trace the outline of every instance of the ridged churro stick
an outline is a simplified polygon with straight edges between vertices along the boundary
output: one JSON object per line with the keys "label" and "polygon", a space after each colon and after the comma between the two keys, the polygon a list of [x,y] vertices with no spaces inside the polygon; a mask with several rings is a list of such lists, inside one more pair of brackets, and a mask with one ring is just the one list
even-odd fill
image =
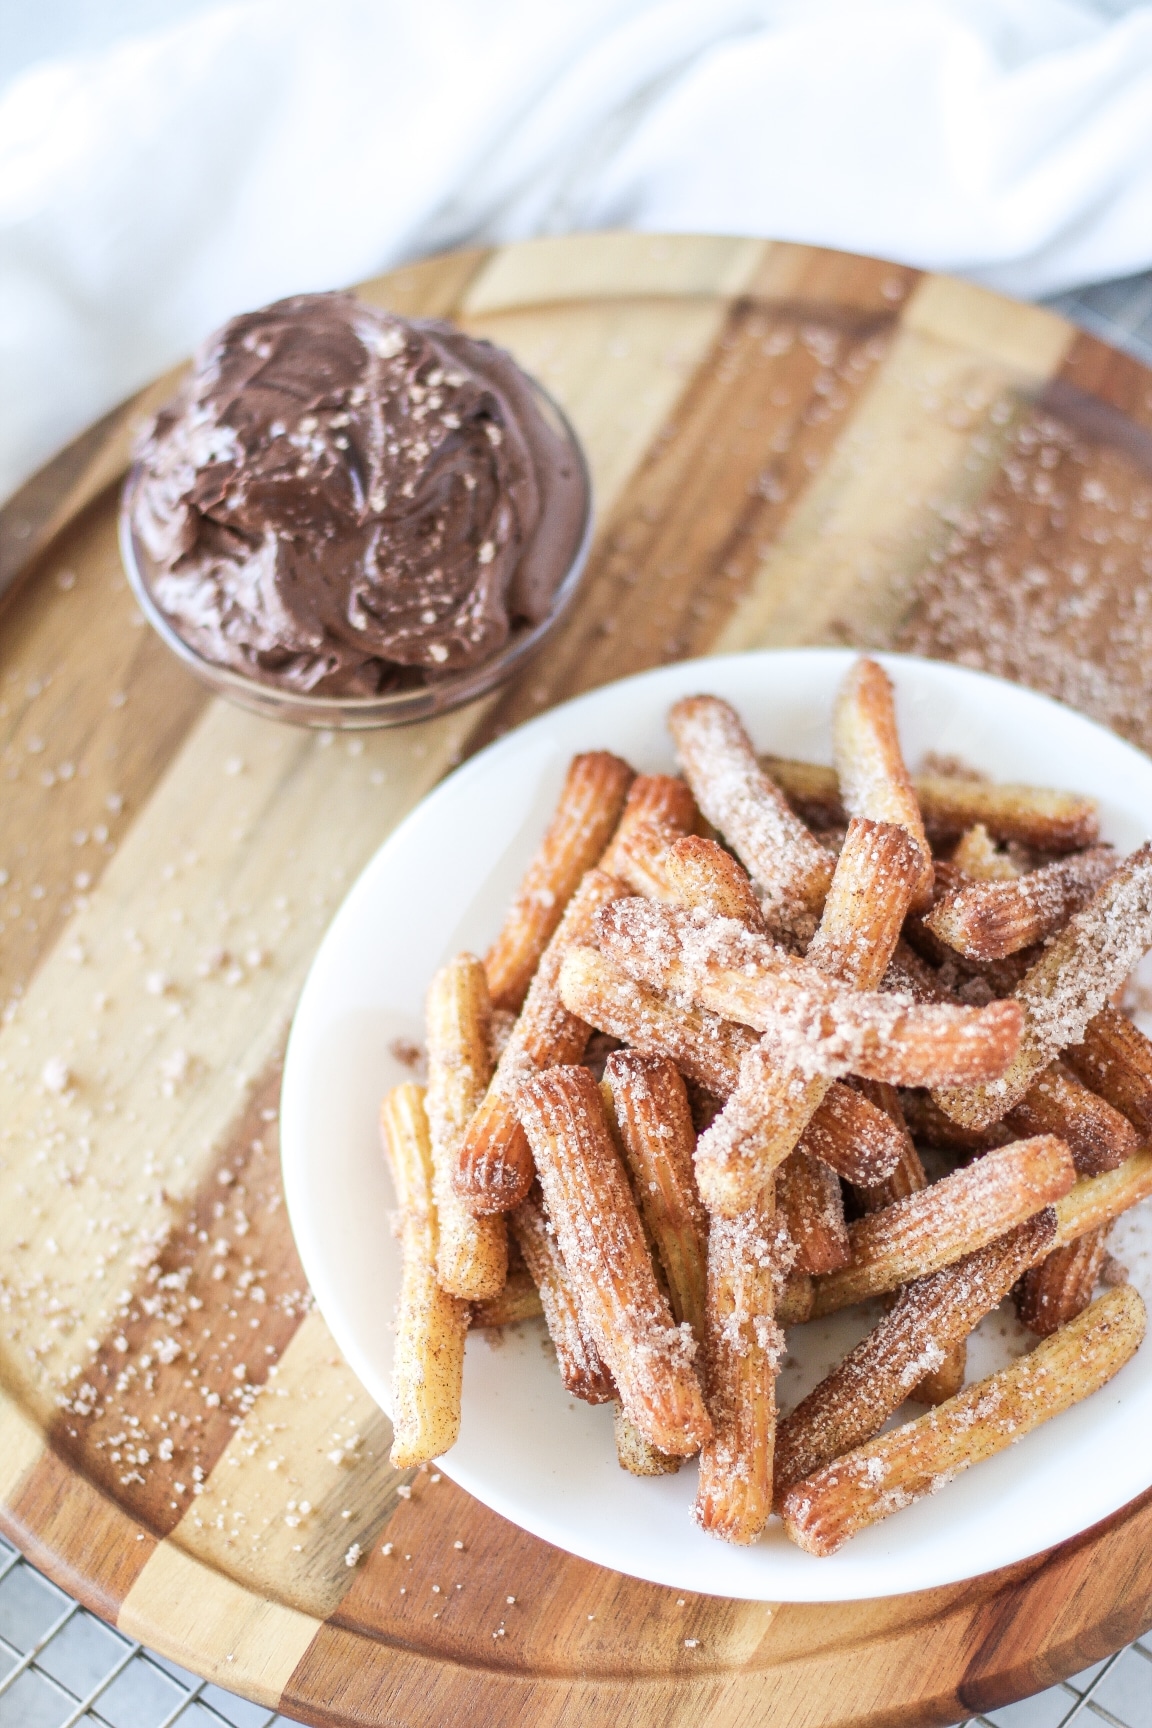
{"label": "ridged churro stick", "polygon": [[1025,1274],[1015,1294],[1015,1306],[1022,1325],[1037,1335],[1048,1336],[1083,1312],[1091,1301],[1106,1251],[1108,1227],[1102,1226],[1053,1251]]}
{"label": "ridged churro stick", "polygon": [[931,904],[934,875],[933,859],[917,799],[904,761],[896,722],[893,687],[884,669],[872,659],[861,658],[851,667],[840,688],[833,716],[833,753],[844,807],[850,817],[864,817],[902,827],[920,851],[920,869],[912,899],[913,911]]}
{"label": "ridged churro stick", "polygon": [[[886,1115],[899,1138],[900,1152],[897,1164],[879,1184],[855,1186],[855,1194],[865,1213],[877,1212],[925,1189],[928,1184],[922,1161],[907,1127],[900,1097],[896,1089],[879,1082],[857,1080],[854,1084],[875,1107]],[[947,1347],[939,1364],[924,1375],[907,1394],[910,1399],[929,1404],[937,1404],[954,1395],[963,1384],[966,1370],[967,1339],[962,1337]]]}
{"label": "ridged churro stick", "polygon": [[1129,1119],[1078,1081],[1059,1061],[1042,1072],[1018,1105],[1005,1114],[1002,1125],[1020,1137],[1054,1132],[1067,1142],[1079,1175],[1095,1175],[1119,1166],[1138,1150],[1139,1138]]}
{"label": "ridged churro stick", "polygon": [[776,1172],[776,1203],[778,1215],[795,1250],[794,1270],[808,1274],[824,1274],[844,1266],[849,1258],[848,1237],[839,1178],[828,1166],[807,1154],[801,1143],[786,1157]]}
{"label": "ridged churro stick", "polygon": [[692,1362],[695,1348],[688,1331],[675,1327],[667,1302],[658,1286],[636,1204],[605,1119],[599,1089],[586,1069],[560,1065],[522,1083],[516,1101],[531,1146],[549,1214],[582,1319],[614,1379],[625,1410],[648,1443],[663,1452],[690,1456],[712,1431]]}
{"label": "ridged churro stick", "polygon": [[774,1494],[778,1503],[794,1483],[872,1437],[927,1375],[940,1369],[949,1351],[961,1344],[978,1324],[1007,1295],[1014,1283],[1048,1251],[1055,1235],[1055,1216],[1048,1207],[1027,1221],[951,1265],[905,1286],[892,1308],[836,1368],[779,1424]]}
{"label": "ridged churro stick", "polygon": [[1016,988],[1012,999],[1024,1013],[1024,1031],[1017,1051],[1006,1071],[994,1080],[973,1085],[934,1087],[935,1101],[961,1125],[979,1128],[999,1119],[1022,1099],[1036,1078],[1066,1046],[1081,1042],[1088,1027],[1152,943],[1152,842],[1147,842],[1121,864],[1090,902],[1049,944]]}
{"label": "ridged churro stick", "polygon": [[1063,1053],[1063,1059],[1085,1084],[1128,1118],[1144,1137],[1152,1136],[1152,1041],[1120,1011],[1109,1004],[1089,1022],[1081,1042],[1069,1046]]}
{"label": "ridged churro stick", "polygon": [[681,904],[720,917],[734,919],[753,931],[765,932],[764,918],[750,878],[740,864],[715,841],[694,835],[677,840],[669,847],[665,862],[665,873],[676,900]]}
{"label": "ridged churro stick", "polygon": [[598,867],[624,881],[634,892],[658,899],[670,897],[664,871],[664,856],[673,841],[693,833],[700,816],[691,790],[683,780],[667,775],[639,775],[633,782],[615,833]]}
{"label": "ridged churro stick", "polygon": [[392,1090],[380,1105],[382,1137],[398,1201],[403,1265],[392,1372],[393,1434],[391,1461],[398,1469],[429,1461],[447,1451],[458,1437],[465,1337],[469,1319],[468,1304],[442,1290],[437,1278],[437,1223],[433,1192],[432,1150],[422,1088],[409,1082]]}
{"label": "ridged churro stick", "polygon": [[773,926],[806,939],[814,928],[833,875],[834,860],[794,814],[782,792],[760,766],[739,717],[729,704],[713,696],[696,696],[677,701],[667,719],[680,762],[702,812],[732,846],[763,897],[766,917]]}
{"label": "ridged churro stick", "polygon": [[968,1388],[937,1409],[854,1450],[795,1485],[785,1495],[781,1510],[786,1534],[803,1549],[818,1556],[830,1555],[854,1534],[930,1492],[962,1470],[997,1453],[1106,1384],[1134,1354],[1144,1335],[1146,1319],[1143,1301],[1131,1286],[1123,1286],[1098,1299],[1086,1312],[1007,1367]]}
{"label": "ridged churro stick", "polygon": [[577,755],[570,765],[551,823],[521,882],[501,930],[485,959],[492,1006],[518,1011],[547,944],[585,872],[597,864],[619,820],[634,772],[624,761],[606,751]]}
{"label": "ridged churro stick", "polygon": [[708,1222],[697,1192],[693,1167],[695,1136],[684,1082],[675,1066],[667,1059],[644,1056],[633,1050],[614,1053],[606,1062],[602,1086],[640,1210],[652,1238],[666,1278],[673,1316],[677,1323],[688,1321],[698,1341],[704,1337]]}
{"label": "ridged churro stick", "polygon": [[[724,1100],[736,1089],[742,1057],[759,1042],[754,1031],[703,1010],[674,1001],[648,986],[637,982],[606,956],[591,948],[576,946],[565,955],[559,981],[560,998],[573,1013],[644,1054],[669,1058],[684,1076]],[[852,1182],[880,1181],[898,1162],[902,1142],[885,1115],[860,1094],[834,1081],[804,1132],[804,1148]]]}
{"label": "ridged churro stick", "polygon": [[[1017,842],[1048,853],[1074,852],[1096,843],[1100,832],[1095,799],[1079,794],[1015,784],[997,784],[979,779],[920,774],[912,776],[912,785],[928,834],[939,843],[954,840],[978,823],[1000,842]],[[763,755],[760,761],[803,818],[817,828],[834,827],[846,819],[835,768]]]}
{"label": "ridged churro stick", "polygon": [[515,1094],[522,1079],[549,1066],[580,1061],[590,1033],[589,1025],[565,1008],[557,988],[565,951],[590,937],[597,913],[613,899],[625,893],[624,885],[600,870],[587,872],[548,944],[489,1087],[460,1144],[452,1177],[454,1189],[468,1209],[479,1215],[510,1210],[527,1194],[534,1175],[530,1151],[516,1113]]}
{"label": "ridged churro stick", "polygon": [[1002,958],[1042,941],[1063,927],[1070,917],[1084,907],[1117,867],[1116,853],[1109,847],[1098,847],[1062,859],[1011,880],[974,881],[947,891],[925,916],[925,924],[940,939],[966,957],[984,961]]}
{"label": "ridged churro stick", "polygon": [[1069,1193],[1056,1203],[1057,1233],[1055,1247],[1065,1246],[1092,1230],[1110,1224],[1136,1204],[1152,1195],[1152,1151],[1141,1150],[1119,1167],[1096,1177],[1084,1177],[1077,1181]]}
{"label": "ridged churro stick", "polygon": [[904,1131],[863,1092],[840,1082],[833,1082],[798,1143],[798,1147],[825,1163],[840,1176],[857,1186],[869,1186],[881,1182],[895,1170],[903,1153]]}
{"label": "ridged churro stick", "polygon": [[821,1316],[934,1271],[976,1250],[1071,1191],[1076,1174],[1066,1145],[1052,1136],[1041,1136],[986,1153],[965,1168],[916,1193],[850,1224],[851,1264],[816,1281],[814,1315]]}
{"label": "ridged churro stick", "polygon": [[435,974],[426,999],[426,1038],[428,1058],[428,1079],[425,1103],[430,1128],[438,1231],[437,1275],[442,1286],[452,1294],[471,1302],[494,1297],[505,1283],[508,1259],[507,1231],[502,1217],[477,1218],[466,1209],[452,1187],[451,1175],[464,1134],[487,1089],[492,1074],[488,993],[484,966],[474,956],[462,952]]}
{"label": "ridged churro stick", "polygon": [[747,1544],[758,1539],[771,1513],[776,1410],[775,1378],[783,1351],[783,1337],[774,1318],[774,1263],[778,1255],[771,1180],[756,1205],[739,1218],[711,1220],[708,1257],[708,1314],[705,1356],[708,1405],[715,1432],[701,1450],[699,1484],[692,1517],[702,1529],[732,1543]]}
{"label": "ridged churro stick", "polygon": [[612,1378],[582,1320],[576,1298],[558,1245],[548,1222],[537,1188],[510,1214],[509,1224],[538,1292],[548,1331],[557,1355],[562,1383],[568,1392],[586,1402],[597,1404],[611,1401],[616,1395]]}
{"label": "ridged churro stick", "polygon": [[697,1005],[771,1035],[773,1060],[794,1062],[797,1078],[851,1072],[900,1084],[927,1084],[923,1076],[939,1072],[1001,1074],[1013,1058],[1023,1017],[1016,1003],[993,1001],[983,1008],[915,1004],[892,993],[848,988],[730,920],[712,919],[677,908],[630,897],[608,907],[596,920],[595,938],[602,950],[636,980],[694,1001]]}

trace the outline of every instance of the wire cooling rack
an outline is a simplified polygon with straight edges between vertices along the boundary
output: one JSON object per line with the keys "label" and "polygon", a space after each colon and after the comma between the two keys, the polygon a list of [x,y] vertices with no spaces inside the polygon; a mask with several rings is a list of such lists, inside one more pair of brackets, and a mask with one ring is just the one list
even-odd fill
{"label": "wire cooling rack", "polygon": [[[290,1728],[290,1719],[226,1693],[117,1633],[54,1586],[6,1542],[0,1539],[0,1728]],[[1124,1650],[1067,1681],[1010,1706],[968,1719],[963,1728],[1096,1728],[1152,1728],[1152,1632]],[[1094,334],[1152,366],[1152,271],[1053,298],[1047,304]]]}

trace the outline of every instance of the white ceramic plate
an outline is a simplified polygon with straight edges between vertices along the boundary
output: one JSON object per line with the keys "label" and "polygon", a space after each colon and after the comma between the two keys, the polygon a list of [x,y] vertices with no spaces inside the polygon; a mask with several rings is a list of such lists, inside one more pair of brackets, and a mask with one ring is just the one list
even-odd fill
{"label": "white ceramic plate", "polygon": [[[735,704],[759,749],[828,762],[833,694],[853,655],[836,650],[796,650],[717,658],[650,672],[594,692],[525,725],[452,774],[392,835],[355,884],[321,946],[303,992],[288,1049],[282,1104],[283,1167],[290,1215],[306,1274],[335,1340],[373,1398],[387,1411],[399,1256],[386,1221],[394,1201],[377,1140],[377,1107],[384,1089],[410,1076],[389,1052],[396,1037],[421,1041],[423,993],[434,970],[461,947],[483,953],[551,811],[568,759],[579,750],[609,747],[646,772],[673,769],[663,717],[676,697],[706,690]],[[744,1550],[700,1534],[689,1520],[697,1469],[650,1481],[630,1477],[615,1462],[610,1409],[579,1404],[565,1394],[539,1321],[468,1339],[461,1438],[441,1466],[461,1486],[503,1516],[561,1548],[628,1574],[677,1588],[747,1599],[808,1601],[856,1599],[942,1586],[1020,1560],[1086,1529],[1152,1484],[1152,1342],[1102,1392],[928,1499],[864,1533],[831,1559],[815,1560],[788,1544],[774,1519],[761,1543]],[[1030,692],[955,666],[882,656],[895,681],[902,737],[913,768],[927,750],[957,756],[991,776],[1092,792],[1100,802],[1104,835],[1126,851],[1152,833],[1152,761],[1077,714]],[[790,1408],[870,1323],[856,1313],[794,1330],[780,1386],[782,1403]],[[987,1319],[969,1353],[969,1375],[988,1373],[1027,1345],[1008,1309]],[[1152,1301],[1152,1218],[1133,1215],[1116,1230],[1113,1248]]]}

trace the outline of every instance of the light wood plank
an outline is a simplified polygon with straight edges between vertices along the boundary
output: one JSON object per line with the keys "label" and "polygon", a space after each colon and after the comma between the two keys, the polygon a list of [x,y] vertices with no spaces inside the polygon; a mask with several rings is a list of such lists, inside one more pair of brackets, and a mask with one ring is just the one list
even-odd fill
{"label": "light wood plank", "polygon": [[658,236],[621,232],[542,238],[495,252],[464,295],[462,311],[468,317],[550,302],[584,302],[623,297],[729,297],[742,292],[761,265],[770,243],[761,240],[720,236]]}
{"label": "light wood plank", "polygon": [[258,1597],[211,1568],[198,1563],[171,1542],[160,1543],[125,1599],[117,1621],[119,1630],[231,1690],[241,1675],[246,1696],[274,1708],[293,1672],[323,1623],[277,1601]]}

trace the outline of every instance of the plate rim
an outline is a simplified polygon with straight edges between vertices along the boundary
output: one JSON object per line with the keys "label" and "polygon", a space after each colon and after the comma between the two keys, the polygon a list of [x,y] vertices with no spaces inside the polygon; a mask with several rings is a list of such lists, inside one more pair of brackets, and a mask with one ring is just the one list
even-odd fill
{"label": "plate rim", "polygon": [[[313,1238],[304,1202],[304,1139],[294,1095],[302,1085],[300,1052],[312,1007],[313,979],[323,965],[326,950],[386,852],[407,842],[409,834],[472,779],[487,772],[494,756],[521,748],[526,737],[545,734],[559,716],[569,717],[612,694],[682,680],[688,668],[713,669],[720,679],[726,666],[800,660],[843,668],[864,654],[896,672],[901,667],[931,668],[931,675],[955,676],[963,685],[984,685],[1059,714],[1114,750],[1118,747],[1149,780],[1149,810],[1152,814],[1152,758],[1116,733],[1063,702],[1028,687],[958,663],[886,651],[826,646],[757,649],[723,655],[705,655],[643,670],[582,693],[537,715],[490,743],[444,777],[410,809],[364,865],[330,921],[310,965],[294,1013],[285,1054],[281,1094],[281,1163],[287,1209],[296,1245],[318,1309],[343,1355],[375,1404],[389,1413],[378,1391],[382,1377],[328,1285],[328,1301],[324,1296],[326,1258]],[[872,1591],[856,1586],[850,1591],[781,1593],[778,1589],[755,1596],[734,1596],[706,1584],[671,1583],[666,1576],[604,1557],[595,1541],[576,1546],[518,1510],[515,1498],[485,1485],[481,1492],[466,1469],[454,1470],[450,1451],[436,1466],[489,1509],[539,1540],[619,1573],[661,1585],[729,1599],[807,1603],[873,1600],[898,1594],[887,1583]],[[939,1577],[912,1585],[913,1593],[965,1583],[1026,1561],[1079,1538],[1104,1519],[1112,1517],[1152,1485],[1152,1471],[1146,1484],[1095,1510],[1059,1535],[1048,1535],[977,1571],[945,1569]],[[825,1576],[828,1562],[812,1562]]]}

